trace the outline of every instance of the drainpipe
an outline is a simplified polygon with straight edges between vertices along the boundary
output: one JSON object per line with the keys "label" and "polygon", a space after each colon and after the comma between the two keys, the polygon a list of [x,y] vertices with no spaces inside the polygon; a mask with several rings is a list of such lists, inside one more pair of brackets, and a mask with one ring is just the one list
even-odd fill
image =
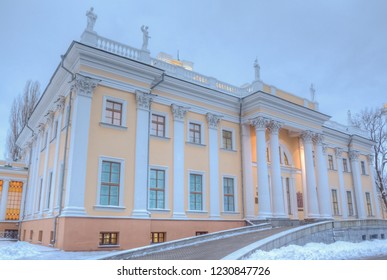
{"label": "drainpipe", "polygon": [[[68,138],[70,122],[72,105],[72,90],[70,90],[68,116],[66,113],[65,118],[65,122],[67,121],[66,125],[65,144],[64,150],[63,165],[63,169],[60,170],[61,174],[62,174],[60,183],[59,192],[59,210],[57,214],[54,218],[53,240],[51,240],[51,244],[55,247],[57,239],[56,237],[58,229],[58,221],[60,214],[61,216],[62,209],[63,197],[65,172],[67,160]],[[61,62],[60,66],[65,70],[71,75],[71,79],[70,83],[75,79],[76,75],[66,68],[63,64],[64,60],[67,56],[63,55],[61,57]]]}

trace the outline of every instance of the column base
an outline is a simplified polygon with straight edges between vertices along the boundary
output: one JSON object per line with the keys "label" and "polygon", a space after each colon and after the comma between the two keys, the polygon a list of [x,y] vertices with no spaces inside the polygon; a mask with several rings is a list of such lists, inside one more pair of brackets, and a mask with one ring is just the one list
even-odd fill
{"label": "column base", "polygon": [[257,219],[268,219],[273,218],[273,217],[272,213],[266,212],[262,212],[264,213],[259,213],[257,217]]}
{"label": "column base", "polygon": [[81,207],[66,207],[62,210],[61,215],[62,216],[86,216],[86,213],[85,208]]}
{"label": "column base", "polygon": [[321,217],[321,215],[319,214],[309,214],[304,218],[307,219],[320,219]]}
{"label": "column base", "polygon": [[131,216],[135,218],[148,218],[150,217],[150,213],[146,210],[133,210]]}
{"label": "column base", "polygon": [[174,212],[173,214],[173,218],[176,219],[186,219],[187,217],[185,213],[183,212]]}

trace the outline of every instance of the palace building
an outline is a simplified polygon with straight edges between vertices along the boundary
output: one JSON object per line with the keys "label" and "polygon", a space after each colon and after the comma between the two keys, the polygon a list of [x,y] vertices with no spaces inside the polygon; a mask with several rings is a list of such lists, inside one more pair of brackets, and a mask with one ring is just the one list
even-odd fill
{"label": "palace building", "polygon": [[[19,233],[21,240],[69,250],[95,250],[126,249],[244,226],[249,221],[275,220],[380,219],[382,215],[373,177],[372,156],[372,144],[366,134],[350,125],[343,125],[330,121],[330,116],[319,111],[318,104],[313,100],[307,100],[264,83],[260,78],[259,65],[255,64],[255,80],[248,85],[238,87],[195,72],[193,62],[176,60],[163,52],[154,59],[148,49],[148,28],[143,26],[143,44],[141,48],[134,48],[100,36],[94,31],[95,15],[92,9],[87,13],[88,24],[79,42],[72,42],[46,88],[28,123],[19,136],[17,143],[24,151],[24,160],[28,166],[28,183],[23,185],[25,198]],[[14,180],[2,184],[1,213],[4,217],[5,186],[12,188]]]}

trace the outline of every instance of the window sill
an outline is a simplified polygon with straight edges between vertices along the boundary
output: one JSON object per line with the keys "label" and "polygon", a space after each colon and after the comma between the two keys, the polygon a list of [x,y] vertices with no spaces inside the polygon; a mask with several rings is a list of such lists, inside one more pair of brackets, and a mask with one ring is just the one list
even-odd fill
{"label": "window sill", "polygon": [[151,134],[150,135],[151,137],[157,139],[169,141],[171,138],[164,136],[159,136]]}
{"label": "window sill", "polygon": [[116,206],[100,205],[94,205],[94,210],[101,211],[113,211],[118,212],[123,211],[127,208],[126,207],[120,206]]}
{"label": "window sill", "polygon": [[196,143],[188,141],[187,140],[186,144],[193,145],[193,146],[206,147],[206,145],[201,143]]}
{"label": "window sill", "polygon": [[99,245],[98,248],[118,248],[121,246],[118,244],[116,245]]}
{"label": "window sill", "polygon": [[111,128],[119,130],[125,130],[129,129],[125,126],[121,126],[107,123],[103,122],[98,123],[100,124],[100,126],[107,128]]}
{"label": "window sill", "polygon": [[238,151],[234,149],[232,149],[220,148],[221,151],[230,152],[235,153]]}
{"label": "window sill", "polygon": [[199,214],[204,215],[208,214],[208,211],[200,210],[187,210],[186,212],[190,214]]}
{"label": "window sill", "polygon": [[240,215],[240,212],[230,211],[224,211],[220,213],[223,215],[230,215],[235,216]]}
{"label": "window sill", "polygon": [[168,213],[172,211],[169,209],[163,209],[153,208],[149,208],[148,210],[153,213]]}

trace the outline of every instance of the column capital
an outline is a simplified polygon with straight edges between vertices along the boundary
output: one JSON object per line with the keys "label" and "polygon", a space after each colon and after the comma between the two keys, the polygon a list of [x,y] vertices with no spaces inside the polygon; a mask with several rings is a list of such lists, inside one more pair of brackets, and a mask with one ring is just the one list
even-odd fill
{"label": "column capital", "polygon": [[360,154],[360,152],[356,150],[353,150],[349,151],[349,159],[352,161],[357,161]]}
{"label": "column capital", "polygon": [[217,115],[215,115],[211,113],[207,113],[206,116],[209,128],[212,129],[217,129],[218,127],[218,125],[223,116]]}
{"label": "column capital", "polygon": [[152,99],[152,95],[149,93],[147,93],[137,90],[135,91],[136,95],[137,108],[146,110],[150,110],[151,106]]}
{"label": "column capital", "polygon": [[325,139],[324,135],[319,133],[316,133],[313,138],[314,143],[317,145],[324,145],[324,143],[323,143]]}
{"label": "column capital", "polygon": [[314,133],[311,131],[307,130],[302,132],[300,138],[301,136],[301,138],[304,142],[305,143],[312,143],[314,137]]}
{"label": "column capital", "polygon": [[255,118],[250,120],[250,125],[254,126],[256,130],[262,130],[266,129],[267,126],[269,122],[269,119],[266,118],[261,116],[259,116]]}
{"label": "column capital", "polygon": [[65,107],[65,100],[66,100],[65,96],[61,96],[63,95],[59,96],[58,100],[57,101],[56,110],[62,112],[63,112],[63,111]]}
{"label": "column capital", "polygon": [[91,99],[94,90],[97,85],[98,85],[99,81],[95,79],[88,77],[80,75],[76,75],[71,89],[76,91],[76,94],[79,94],[83,96],[90,97]]}
{"label": "column capital", "polygon": [[278,133],[280,129],[283,125],[281,122],[273,120],[271,120],[268,124],[268,129],[271,134],[278,134]]}
{"label": "column capital", "polygon": [[181,106],[174,104],[171,105],[171,110],[173,114],[174,120],[177,121],[184,121],[185,116],[189,108]]}
{"label": "column capital", "polygon": [[375,161],[375,155],[371,154],[370,153],[367,157],[369,165],[373,165]]}
{"label": "column capital", "polygon": [[335,154],[336,158],[342,158],[343,149],[341,148],[337,148],[339,147],[335,148]]}

